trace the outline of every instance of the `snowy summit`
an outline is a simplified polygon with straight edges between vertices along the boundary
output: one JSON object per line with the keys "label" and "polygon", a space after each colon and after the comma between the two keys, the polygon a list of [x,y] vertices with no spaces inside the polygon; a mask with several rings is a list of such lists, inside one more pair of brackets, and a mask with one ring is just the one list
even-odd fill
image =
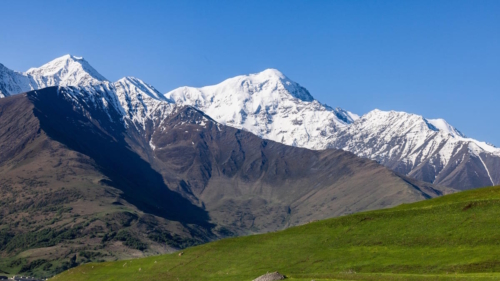
{"label": "snowy summit", "polygon": [[281,142],[285,144],[316,149],[324,148],[327,144],[325,139],[320,135],[329,135],[353,122],[358,116],[340,109],[333,109],[316,101],[308,91],[297,83],[292,81],[276,69],[268,69],[255,74],[237,76],[226,80],[216,85],[199,88],[183,87],[174,90],[166,94],[167,98],[178,104],[194,106],[221,123],[238,128],[244,129],[264,138]]}

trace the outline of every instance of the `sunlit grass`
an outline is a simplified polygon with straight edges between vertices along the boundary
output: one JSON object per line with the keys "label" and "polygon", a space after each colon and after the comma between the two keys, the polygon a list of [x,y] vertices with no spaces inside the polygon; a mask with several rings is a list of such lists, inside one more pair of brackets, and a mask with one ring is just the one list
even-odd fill
{"label": "sunlit grass", "polygon": [[402,205],[396,208],[362,213],[316,222],[274,233],[226,239],[186,249],[183,255],[174,254],[124,261],[88,264],[72,269],[54,278],[54,280],[204,280],[251,280],[267,272],[278,271],[293,280],[500,280],[500,247],[500,186],[464,192],[418,203]]}

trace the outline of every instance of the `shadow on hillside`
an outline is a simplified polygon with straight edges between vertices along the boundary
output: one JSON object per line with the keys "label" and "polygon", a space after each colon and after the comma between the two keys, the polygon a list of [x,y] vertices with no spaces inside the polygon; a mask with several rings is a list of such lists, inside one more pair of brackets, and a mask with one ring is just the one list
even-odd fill
{"label": "shadow on hillside", "polygon": [[[84,116],[81,109],[74,107],[73,102],[58,93],[57,88],[51,87],[46,89],[29,92],[27,97],[35,104],[34,113],[40,121],[42,130],[46,132],[48,136],[73,150],[86,155],[93,159],[101,172],[111,180],[110,185],[122,191],[122,197],[142,211],[171,220],[189,224],[195,224],[206,227],[210,227],[208,212],[193,204],[179,194],[169,189],[164,182],[162,176],[137,154],[130,149],[124,138],[127,129],[118,121],[113,122],[104,110],[94,108],[82,102],[80,104],[92,115],[91,119]],[[110,105],[108,111],[113,120],[119,120],[120,116]]]}

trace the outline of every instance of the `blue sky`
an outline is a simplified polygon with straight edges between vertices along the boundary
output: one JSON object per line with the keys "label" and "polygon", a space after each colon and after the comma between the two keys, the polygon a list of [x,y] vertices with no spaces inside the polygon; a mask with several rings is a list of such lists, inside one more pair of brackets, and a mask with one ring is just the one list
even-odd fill
{"label": "blue sky", "polygon": [[180,86],[202,86],[216,83],[233,76],[261,71],[267,68],[277,68],[290,78],[308,89],[315,98],[324,103],[362,114],[374,109],[406,111],[423,115],[429,118],[444,118],[467,135],[500,146],[499,112],[500,104],[500,1],[216,1],[2,1],[0,23],[0,62],[12,69],[23,71],[68,53],[84,57],[102,74],[110,80],[116,80],[124,76],[137,76],[164,92]]}

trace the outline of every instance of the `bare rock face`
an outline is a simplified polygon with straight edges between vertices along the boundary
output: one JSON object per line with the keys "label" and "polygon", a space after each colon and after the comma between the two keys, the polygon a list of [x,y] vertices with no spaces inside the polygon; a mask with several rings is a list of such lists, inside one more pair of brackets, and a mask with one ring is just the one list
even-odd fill
{"label": "bare rock face", "polygon": [[268,273],[257,278],[252,281],[267,281],[284,280],[285,278],[285,276],[280,274],[279,272],[274,272],[272,273]]}

